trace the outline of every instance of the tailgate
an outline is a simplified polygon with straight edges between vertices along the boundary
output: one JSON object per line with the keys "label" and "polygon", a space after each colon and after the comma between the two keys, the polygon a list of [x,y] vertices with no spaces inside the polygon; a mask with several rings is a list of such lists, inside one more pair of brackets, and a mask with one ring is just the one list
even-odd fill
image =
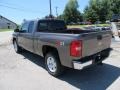
{"label": "tailgate", "polygon": [[105,49],[110,48],[111,41],[112,35],[111,36],[111,31],[99,31],[101,32],[97,32],[85,34],[81,37],[83,37],[83,44],[82,57],[89,56],[97,53]]}

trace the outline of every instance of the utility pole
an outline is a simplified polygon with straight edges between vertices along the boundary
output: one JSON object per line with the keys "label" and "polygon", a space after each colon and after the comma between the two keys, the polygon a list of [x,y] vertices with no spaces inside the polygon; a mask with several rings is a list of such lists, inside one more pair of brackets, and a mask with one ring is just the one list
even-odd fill
{"label": "utility pole", "polygon": [[50,10],[50,16],[52,16],[52,6],[51,8],[52,4],[51,6],[51,0],[49,0]]}
{"label": "utility pole", "polygon": [[58,18],[58,7],[56,7],[56,15]]}

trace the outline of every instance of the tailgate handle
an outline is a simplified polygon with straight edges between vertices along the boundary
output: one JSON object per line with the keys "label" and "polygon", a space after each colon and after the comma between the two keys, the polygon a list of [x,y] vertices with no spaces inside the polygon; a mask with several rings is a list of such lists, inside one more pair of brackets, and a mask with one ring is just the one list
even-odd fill
{"label": "tailgate handle", "polygon": [[102,40],[103,36],[102,38],[102,35],[98,35],[97,38],[97,40]]}

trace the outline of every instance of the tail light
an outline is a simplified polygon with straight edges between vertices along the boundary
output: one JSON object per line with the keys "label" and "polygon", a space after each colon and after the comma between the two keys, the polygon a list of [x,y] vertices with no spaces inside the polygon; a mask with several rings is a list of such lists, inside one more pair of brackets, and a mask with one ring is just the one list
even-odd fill
{"label": "tail light", "polygon": [[76,41],[72,41],[70,47],[70,56],[77,57],[81,57],[82,55],[82,41],[78,41],[80,40]]}

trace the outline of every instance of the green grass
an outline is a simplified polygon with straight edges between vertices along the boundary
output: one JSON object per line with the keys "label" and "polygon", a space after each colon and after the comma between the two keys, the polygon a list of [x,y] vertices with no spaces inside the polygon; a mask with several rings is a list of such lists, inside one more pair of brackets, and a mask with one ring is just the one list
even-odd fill
{"label": "green grass", "polygon": [[[95,26],[95,24],[91,25],[70,25],[66,26],[69,28],[81,28],[89,26]],[[111,26],[108,24],[98,24],[98,26]]]}
{"label": "green grass", "polygon": [[97,24],[100,26],[110,26],[110,24]]}
{"label": "green grass", "polygon": [[13,29],[0,29],[0,33],[1,32],[13,31]]}

